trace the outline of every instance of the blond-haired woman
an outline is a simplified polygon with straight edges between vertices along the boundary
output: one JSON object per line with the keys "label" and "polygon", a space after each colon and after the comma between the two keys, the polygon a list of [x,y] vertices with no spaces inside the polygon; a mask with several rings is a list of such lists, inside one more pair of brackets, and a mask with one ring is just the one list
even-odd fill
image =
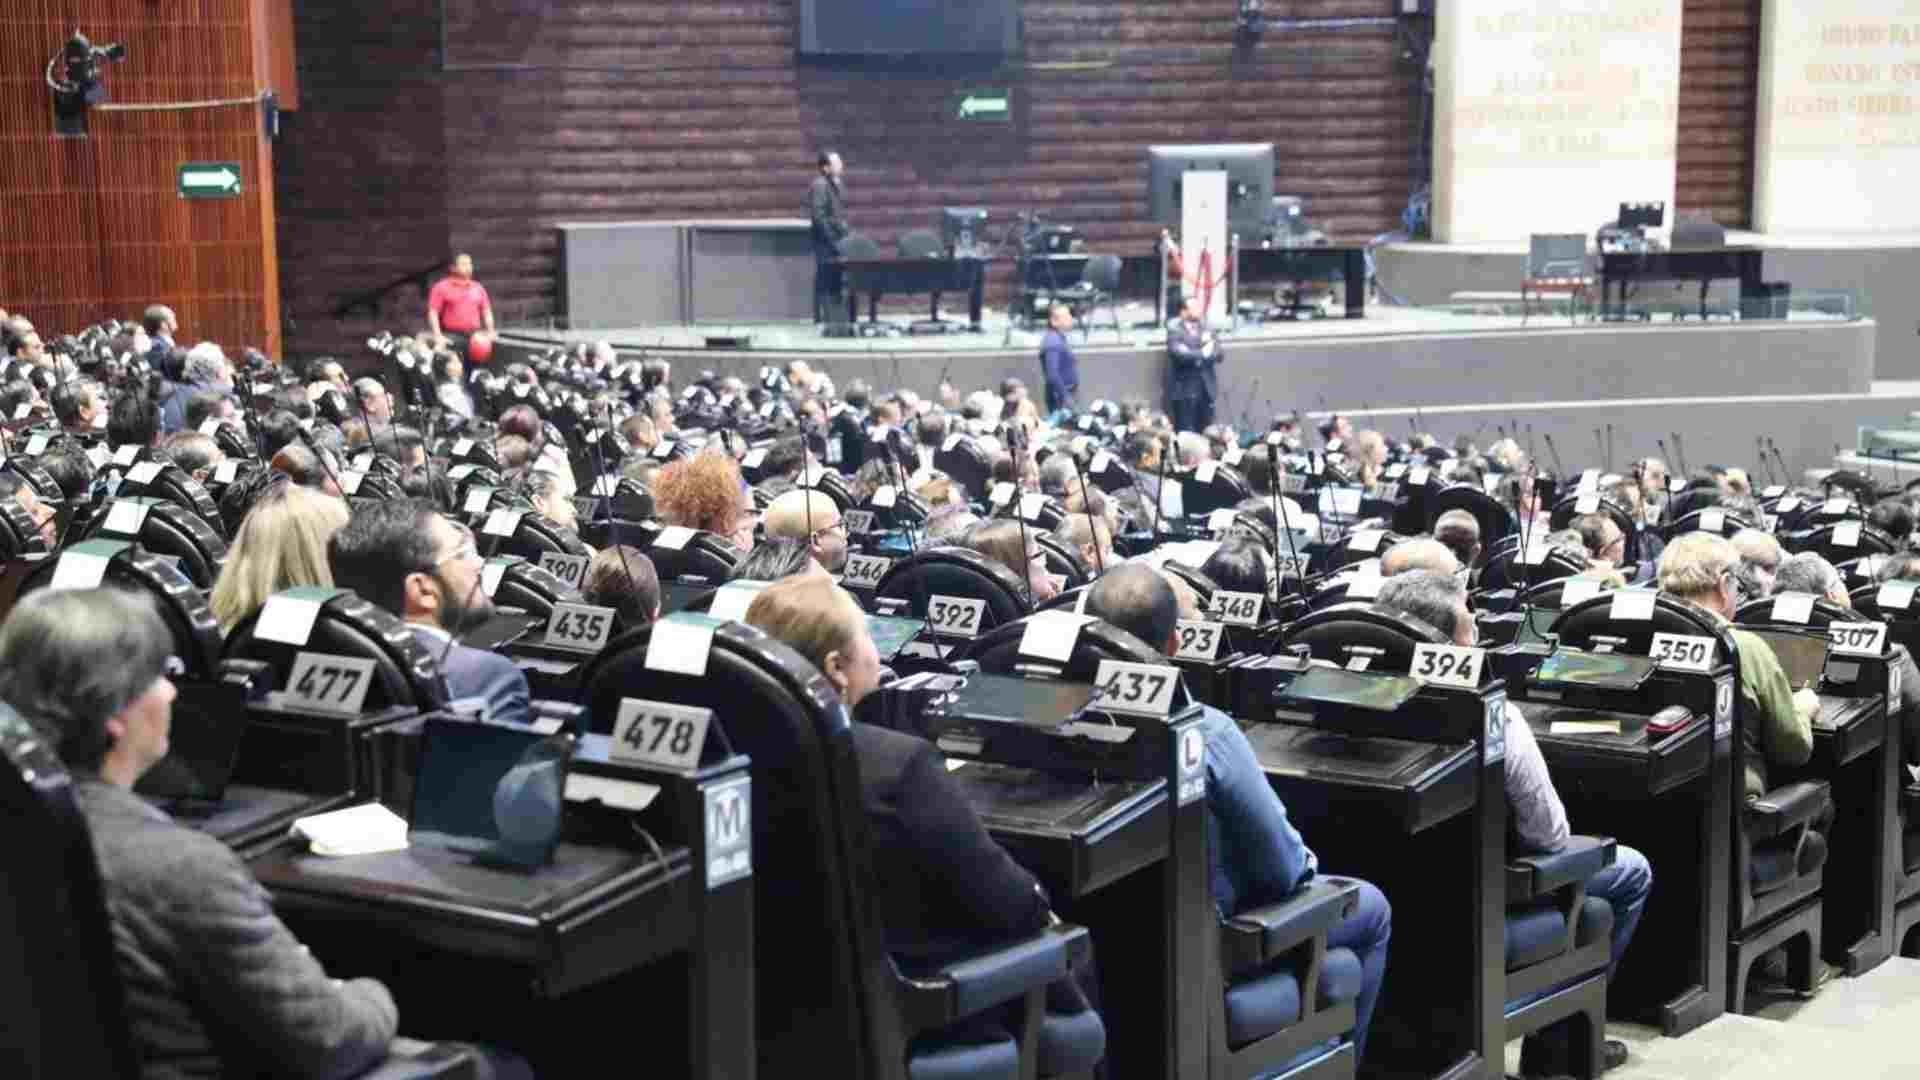
{"label": "blond-haired woman", "polygon": [[272,593],[299,586],[331,586],[333,582],[327,558],[328,539],[349,520],[349,512],[343,500],[297,484],[281,481],[271,484],[255,502],[236,532],[225,564],[211,594],[210,607],[224,634],[242,619],[260,609]]}

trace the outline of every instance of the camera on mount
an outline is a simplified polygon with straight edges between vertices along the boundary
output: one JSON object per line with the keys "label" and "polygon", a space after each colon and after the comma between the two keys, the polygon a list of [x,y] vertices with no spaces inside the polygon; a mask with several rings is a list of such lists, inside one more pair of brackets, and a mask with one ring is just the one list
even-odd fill
{"label": "camera on mount", "polygon": [[121,63],[127,56],[127,47],[119,42],[97,47],[83,34],[76,31],[46,66],[45,78],[54,96],[56,130],[59,135],[84,137],[87,133],[87,115],[90,108],[106,101],[108,96],[101,79],[101,62]]}

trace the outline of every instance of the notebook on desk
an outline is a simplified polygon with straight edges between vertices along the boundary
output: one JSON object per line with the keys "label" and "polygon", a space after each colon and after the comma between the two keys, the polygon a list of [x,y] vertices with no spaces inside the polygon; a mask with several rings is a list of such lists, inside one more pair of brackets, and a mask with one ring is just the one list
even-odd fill
{"label": "notebook on desk", "polygon": [[1794,690],[1818,688],[1826,667],[1829,643],[1826,637],[1785,631],[1752,630],[1753,635],[1767,643],[1774,653]]}
{"label": "notebook on desk", "polygon": [[410,817],[412,844],[471,855],[482,863],[531,869],[547,864],[557,843],[563,814],[566,775],[574,747],[570,736],[547,736],[529,728],[430,716],[425,721],[424,741]]}

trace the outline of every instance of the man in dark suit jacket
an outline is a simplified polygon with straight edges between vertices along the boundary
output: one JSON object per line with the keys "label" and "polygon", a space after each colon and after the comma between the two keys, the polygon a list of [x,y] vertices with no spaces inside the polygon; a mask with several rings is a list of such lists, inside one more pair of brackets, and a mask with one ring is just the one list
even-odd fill
{"label": "man in dark suit jacket", "polygon": [[1200,297],[1190,295],[1182,305],[1180,317],[1169,327],[1167,342],[1169,358],[1168,396],[1169,410],[1176,430],[1198,432],[1213,423],[1217,381],[1215,369],[1224,357],[1213,334],[1207,330]]}
{"label": "man in dark suit jacket", "polygon": [[841,291],[841,271],[835,260],[841,255],[841,243],[850,231],[844,215],[844,197],[842,185],[843,164],[837,152],[823,151],[818,158],[819,173],[811,182],[808,195],[811,236],[816,263],[814,294],[815,323],[838,322],[839,298]]}
{"label": "man in dark suit jacket", "polygon": [[1079,385],[1077,361],[1067,335],[1073,325],[1073,314],[1065,304],[1053,304],[1049,311],[1048,328],[1043,337],[1040,349],[1040,356],[1043,373],[1045,405],[1049,414],[1074,408]]}
{"label": "man in dark suit jacket", "polygon": [[484,698],[495,721],[529,723],[529,690],[524,674],[507,657],[459,644],[454,635],[486,618],[492,607],[480,581],[483,563],[471,537],[422,500],[368,502],[356,508],[347,524],[329,540],[329,563],[337,586],[350,589],[409,623],[419,643],[437,658],[451,698]]}

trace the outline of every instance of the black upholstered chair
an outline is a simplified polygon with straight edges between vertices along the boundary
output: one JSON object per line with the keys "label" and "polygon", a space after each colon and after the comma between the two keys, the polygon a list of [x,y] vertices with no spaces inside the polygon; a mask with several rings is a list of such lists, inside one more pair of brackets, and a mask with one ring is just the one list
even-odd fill
{"label": "black upholstered chair", "polygon": [[991,485],[991,461],[985,450],[973,436],[963,433],[949,435],[934,453],[933,465],[962,485],[969,500],[984,501]]}
{"label": "black upholstered chair", "polygon": [[[1452,644],[1451,638],[1429,624],[1397,610],[1372,603],[1353,602],[1334,605],[1309,612],[1286,627],[1281,638],[1282,646],[1306,646],[1312,658],[1332,662],[1349,669],[1404,674],[1411,668],[1415,648],[1421,643]],[[1362,657],[1366,658],[1364,668],[1352,666]]]}
{"label": "black upholstered chair", "polygon": [[1843,520],[1819,525],[1813,528],[1781,537],[1782,546],[1792,553],[1813,552],[1836,564],[1864,556],[1895,553],[1903,546],[1887,533],[1863,522]]}
{"label": "black upholstered chair", "polygon": [[980,626],[973,630],[977,634],[1022,617],[1031,610],[1024,581],[998,562],[969,549],[957,547],[933,547],[895,561],[874,589],[876,600],[902,601],[911,615],[926,619],[931,597],[943,596],[984,601]]}
{"label": "black upholstered chair", "polygon": [[84,538],[113,538],[137,541],[147,552],[176,559],[180,569],[197,588],[212,588],[227,555],[227,544],[200,514],[177,503],[142,497],[116,498],[108,501],[97,510],[83,533]]}
{"label": "black upholstered chair", "polygon": [[[657,624],[625,634],[586,667],[583,683],[594,730],[608,731],[624,697],[713,709],[726,745],[754,760],[755,1007],[761,1068],[771,1074],[801,1061],[820,1075],[873,1077],[877,1080],[1014,1080],[1037,1071],[1040,1021],[1046,984],[1068,976],[1070,958],[1085,939],[1085,930],[1062,925],[936,970],[905,973],[884,948],[869,830],[848,711],[823,677],[795,651],[746,625],[731,621],[714,628],[701,675],[658,670],[645,662]],[[964,1040],[944,1037],[943,1030],[1016,1001],[1025,1005],[1014,1031],[983,1024]]]}
{"label": "black upholstered chair", "polygon": [[1429,532],[1438,518],[1450,510],[1460,509],[1471,513],[1480,525],[1481,544],[1486,548],[1517,530],[1513,512],[1492,496],[1471,484],[1456,484],[1433,494],[1427,501],[1428,520],[1424,524]]}
{"label": "black upholstered chair", "polygon": [[652,528],[642,534],[643,544],[628,538],[626,542],[642,548],[653,562],[659,579],[663,582],[692,578],[698,578],[715,585],[729,580],[743,555],[727,539],[711,533],[676,527]]}
{"label": "black upholstered chair", "polygon": [[367,713],[395,706],[423,710],[444,705],[449,697],[438,666],[438,657],[421,644],[407,623],[347,589],[303,589],[284,594],[319,602],[319,610],[305,643],[297,645],[258,636],[255,631],[261,612],[244,617],[227,636],[222,656],[263,661],[271,665],[273,686],[284,686],[299,652],[309,651],[375,661],[375,665],[362,710]]}
{"label": "black upholstered chair", "polygon": [[1197,470],[1176,474],[1175,478],[1183,485],[1183,508],[1188,516],[1207,515],[1219,509],[1232,507],[1250,495],[1250,489],[1244,477],[1233,467],[1215,462],[1211,462]]}

